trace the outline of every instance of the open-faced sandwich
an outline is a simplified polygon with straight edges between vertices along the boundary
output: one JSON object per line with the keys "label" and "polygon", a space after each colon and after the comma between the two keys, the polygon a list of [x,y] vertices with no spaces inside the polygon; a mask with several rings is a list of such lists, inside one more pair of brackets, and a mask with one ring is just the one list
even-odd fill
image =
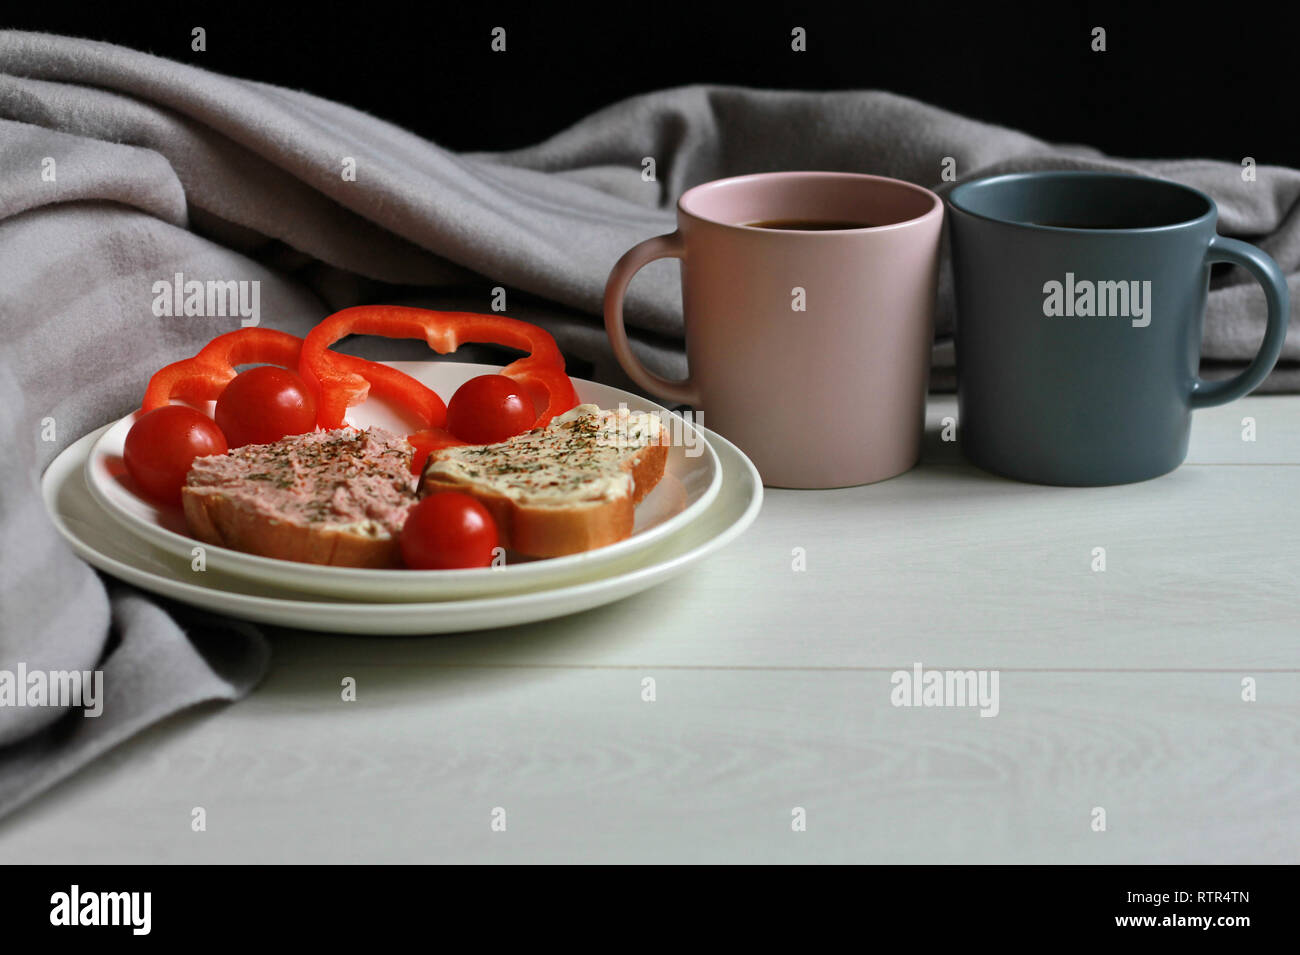
{"label": "open-faced sandwich", "polygon": [[243,446],[225,454],[195,458],[181,495],[190,534],[202,541],[262,556],[318,564],[361,567],[400,567],[399,536],[415,500],[416,480],[410,469],[413,449],[405,439],[376,428],[361,430],[346,428],[285,437],[271,444]]}
{"label": "open-faced sandwich", "polygon": [[622,540],[632,534],[635,506],[663,477],[667,453],[667,436],[656,414],[601,409],[593,404],[583,404],[559,416],[548,425],[494,444],[448,448],[431,452],[417,491],[422,496],[448,491],[465,492],[483,504],[495,519],[503,546],[528,556],[548,557],[578,553]]}

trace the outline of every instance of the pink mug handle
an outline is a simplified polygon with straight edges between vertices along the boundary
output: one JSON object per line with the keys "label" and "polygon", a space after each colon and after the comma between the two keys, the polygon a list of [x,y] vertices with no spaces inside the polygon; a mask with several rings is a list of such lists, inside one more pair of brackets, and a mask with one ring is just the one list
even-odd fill
{"label": "pink mug handle", "polygon": [[623,369],[634,382],[658,397],[680,404],[699,405],[699,397],[689,377],[681,381],[665,379],[646,368],[635,355],[628,340],[623,317],[623,300],[627,287],[635,273],[654,260],[671,257],[682,258],[685,253],[685,245],[679,231],[670,234],[653,237],[636,245],[623,255],[614,266],[607,281],[604,299],[604,312],[606,331],[616,358]]}

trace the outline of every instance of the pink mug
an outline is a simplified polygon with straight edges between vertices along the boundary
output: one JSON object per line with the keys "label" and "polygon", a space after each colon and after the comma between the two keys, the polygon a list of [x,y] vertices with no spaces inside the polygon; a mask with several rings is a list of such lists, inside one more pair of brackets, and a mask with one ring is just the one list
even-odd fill
{"label": "pink mug", "polygon": [[[616,357],[631,379],[654,396],[698,408],[701,423],[736,443],[754,462],[767,485],[796,488],[825,488],[863,484],[890,478],[912,467],[920,452],[929,369],[943,204],[930,190],[895,179],[850,173],[783,172],[740,176],[702,184],[685,192],[677,203],[678,231],[638,243],[616,263],[608,280],[604,301],[605,325]],[[680,258],[689,378],[673,382],[651,372],[633,355],[623,322],[623,297],[631,277],[648,262],[665,257]]]}

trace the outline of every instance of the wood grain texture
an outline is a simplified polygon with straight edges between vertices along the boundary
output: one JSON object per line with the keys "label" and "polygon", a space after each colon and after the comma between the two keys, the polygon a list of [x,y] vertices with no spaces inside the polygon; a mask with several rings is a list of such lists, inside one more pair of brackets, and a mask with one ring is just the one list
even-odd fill
{"label": "wood grain texture", "polygon": [[[0,825],[0,862],[469,861],[1300,862],[1300,398],[1254,398],[1197,414],[1189,464],[1163,479],[1118,488],[1056,489],[1009,482],[972,469],[937,430],[955,403],[932,398],[924,465],[892,482],[831,492],[769,491],[762,515],[746,535],[687,576],[612,606],[541,624],[438,638],[373,639],[274,631],[274,670],[265,685],[240,705],[186,714],[142,735]],[[890,673],[919,661],[929,668],[999,668],[1001,714],[984,720],[974,710],[897,708],[889,704]],[[339,701],[342,677],[358,679],[358,702]],[[208,832],[190,832],[190,809],[208,810]],[[792,807],[808,810],[808,832],[790,831]],[[507,809],[507,832],[490,831],[492,807]],[[1243,416],[1256,418],[1257,442],[1239,440]],[[1258,703],[1240,700],[1245,676],[1258,680]],[[657,680],[657,702],[641,702],[641,680]],[[1094,806],[1106,808],[1107,832],[1089,828]],[[1095,546],[1106,547],[1106,572],[1091,569]],[[807,570],[792,569],[801,547]]]}
{"label": "wood grain texture", "polygon": [[[1300,498],[1300,467],[1184,468],[1169,477],[1123,488],[1069,489],[1037,487],[991,478],[964,466],[920,469],[882,485],[820,493],[770,490],[758,521],[741,539],[681,578],[615,605],[527,627],[397,643],[399,657],[408,662],[485,664],[892,667],[916,658],[941,666],[1076,668],[1300,668],[1300,604],[1297,600],[1300,542],[1294,518]],[[284,649],[296,660],[319,654],[362,662],[374,659],[373,640],[311,636],[290,637]],[[1106,547],[1106,572],[1092,571],[1093,547]],[[807,570],[792,570],[795,547],[805,549]]]}
{"label": "wood grain texture", "polygon": [[[1293,862],[1300,854],[1300,674],[1260,674],[1258,703],[1241,702],[1238,674],[1001,673],[999,716],[982,719],[975,710],[894,708],[888,671],[758,671],[365,667],[340,669],[324,659],[280,670],[245,704],[136,741],[0,830],[3,861],[466,861]],[[337,686],[344,671],[358,680],[358,702],[341,703]],[[190,832],[190,808],[207,810],[208,832]],[[641,677],[656,677],[657,701],[641,701]],[[791,831],[792,808],[807,810],[807,832]],[[1106,809],[1107,832],[1089,828],[1095,806]],[[491,832],[491,811],[505,808],[507,831]]]}

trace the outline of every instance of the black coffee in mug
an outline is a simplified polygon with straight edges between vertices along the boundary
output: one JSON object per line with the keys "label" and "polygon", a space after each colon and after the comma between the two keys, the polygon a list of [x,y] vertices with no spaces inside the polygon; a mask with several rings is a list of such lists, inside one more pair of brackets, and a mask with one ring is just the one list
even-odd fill
{"label": "black coffee in mug", "polygon": [[817,220],[793,218],[752,221],[742,224],[755,228],[788,231],[836,231],[869,228],[875,227],[878,223],[844,220]]}

